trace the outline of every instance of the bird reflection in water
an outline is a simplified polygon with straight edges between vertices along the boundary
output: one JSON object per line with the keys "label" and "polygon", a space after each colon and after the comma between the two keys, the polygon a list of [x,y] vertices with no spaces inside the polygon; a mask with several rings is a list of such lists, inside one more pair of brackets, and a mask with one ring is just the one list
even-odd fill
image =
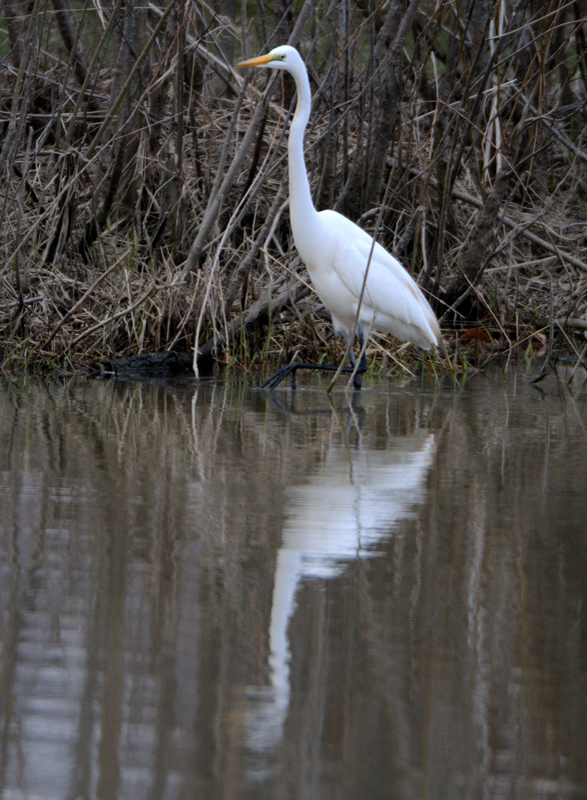
{"label": "bird reflection in water", "polygon": [[435,436],[423,429],[405,436],[390,436],[385,450],[370,448],[360,437],[356,445],[331,445],[323,461],[304,484],[290,487],[287,494],[281,546],[277,555],[269,632],[269,648],[270,686],[253,688],[249,690],[246,729],[247,747],[251,755],[250,778],[263,782],[271,773],[270,761],[281,740],[290,702],[290,650],[288,642],[288,627],[296,607],[296,593],[302,579],[333,579],[340,575],[351,560],[377,556],[377,545],[392,534],[400,521],[410,517],[414,508],[423,502],[427,476],[434,458]]}

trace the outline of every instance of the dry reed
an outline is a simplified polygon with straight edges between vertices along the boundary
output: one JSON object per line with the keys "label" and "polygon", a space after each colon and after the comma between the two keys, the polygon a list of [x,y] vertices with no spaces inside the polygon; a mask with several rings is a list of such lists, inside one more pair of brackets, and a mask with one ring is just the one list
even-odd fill
{"label": "dry reed", "polygon": [[[309,68],[315,98],[305,153],[317,208],[333,207],[358,222],[401,258],[432,299],[450,346],[485,354],[557,334],[567,349],[578,350],[587,324],[586,120],[587,52],[583,3],[469,0],[457,5],[448,2],[332,3],[315,0],[218,6],[178,0],[138,7],[133,1],[66,3],[62,0],[4,0],[0,80],[0,361],[5,369],[49,366],[72,370],[104,358],[174,350],[190,353],[197,333],[201,357],[245,365],[290,359],[296,351],[309,359],[329,349],[332,358],[341,353],[290,238],[286,187],[286,121],[294,100],[290,77],[236,74],[233,62],[287,41],[301,48]],[[372,345],[386,364],[412,369],[405,346],[377,337]]]}

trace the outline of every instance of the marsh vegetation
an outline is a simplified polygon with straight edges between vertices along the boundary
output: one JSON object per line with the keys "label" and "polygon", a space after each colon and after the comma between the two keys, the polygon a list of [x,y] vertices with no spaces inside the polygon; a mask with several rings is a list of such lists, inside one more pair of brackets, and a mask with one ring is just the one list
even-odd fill
{"label": "marsh vegetation", "polygon": [[[316,205],[345,213],[401,258],[435,305],[449,348],[484,356],[520,345],[539,349],[556,336],[569,352],[581,351],[587,305],[586,143],[587,51],[583,3],[470,0],[459,2],[331,3],[321,0],[238,3],[110,1],[4,0],[1,19],[0,114],[0,361],[6,369],[48,365],[77,370],[101,358],[167,351],[191,352],[197,339],[202,359],[245,366],[316,356],[328,349],[332,358],[342,353],[292,243],[287,211],[286,122],[295,102],[290,77],[237,74],[234,62],[286,42],[298,46],[307,62],[315,101],[305,151]],[[376,338],[370,347],[378,367],[410,368],[409,350],[387,338]]]}

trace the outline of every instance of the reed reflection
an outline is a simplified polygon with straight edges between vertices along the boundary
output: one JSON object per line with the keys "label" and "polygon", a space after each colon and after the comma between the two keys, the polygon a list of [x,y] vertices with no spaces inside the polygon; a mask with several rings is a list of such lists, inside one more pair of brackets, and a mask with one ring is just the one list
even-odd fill
{"label": "reed reflection", "polygon": [[586,550],[584,543],[587,408],[584,393],[567,397],[545,381],[544,400],[521,377],[481,376],[461,391],[391,384],[364,391],[357,408],[340,392],[331,408],[314,385],[278,406],[243,383],[214,382],[193,387],[70,382],[62,384],[0,386],[0,798],[166,800],[204,796],[210,800],[294,798],[510,798],[586,796]]}

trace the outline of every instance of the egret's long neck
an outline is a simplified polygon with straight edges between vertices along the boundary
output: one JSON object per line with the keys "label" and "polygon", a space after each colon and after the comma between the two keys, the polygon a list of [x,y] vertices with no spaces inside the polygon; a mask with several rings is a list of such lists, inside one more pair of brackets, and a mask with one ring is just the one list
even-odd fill
{"label": "egret's long neck", "polygon": [[289,151],[289,173],[290,215],[295,239],[310,222],[316,217],[317,213],[313,203],[304,157],[304,133],[309,119],[311,108],[311,90],[306,70],[293,74],[296,84],[298,97],[295,114],[291,124],[288,147]]}

